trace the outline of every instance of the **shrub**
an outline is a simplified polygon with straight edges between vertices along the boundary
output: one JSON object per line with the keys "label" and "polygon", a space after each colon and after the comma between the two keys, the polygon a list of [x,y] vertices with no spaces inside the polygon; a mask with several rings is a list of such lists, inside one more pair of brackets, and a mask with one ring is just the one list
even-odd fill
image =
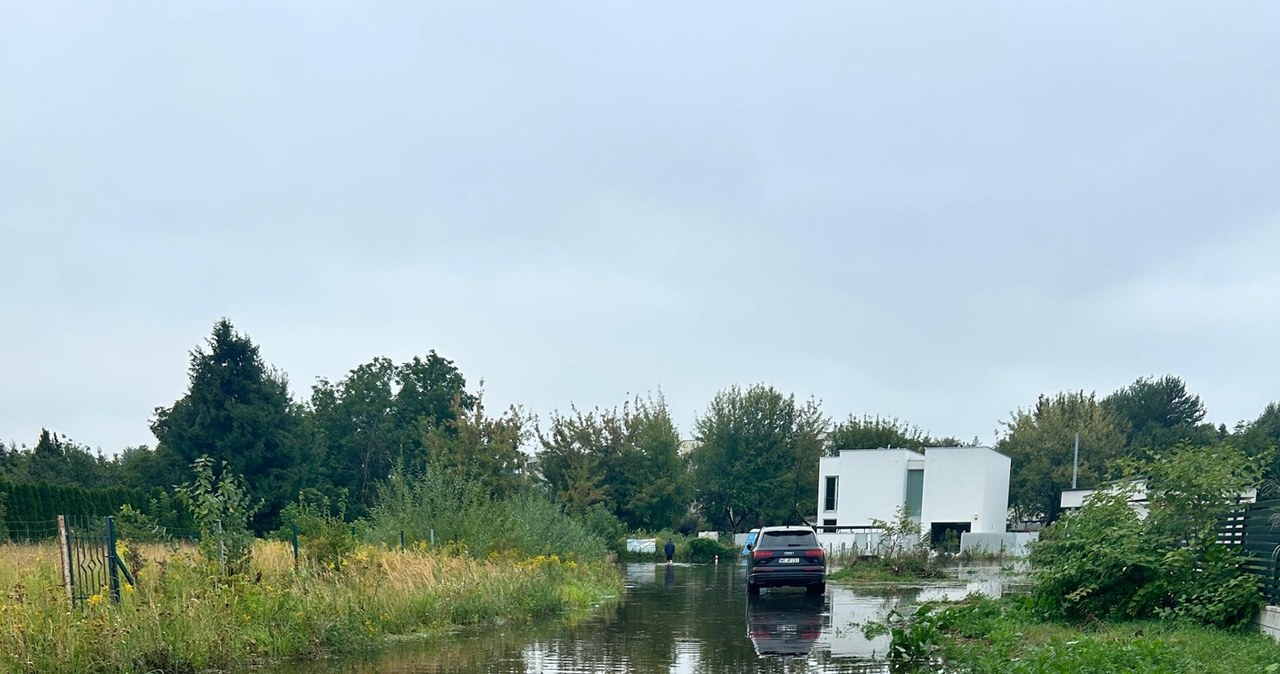
{"label": "shrub", "polygon": [[285,506],[281,513],[281,527],[276,536],[285,540],[291,536],[293,526],[297,527],[301,552],[308,561],[322,565],[331,564],[337,565],[342,559],[356,548],[357,542],[351,527],[345,520],[347,502],[345,489],[340,493],[335,513],[331,507],[329,499],[315,489],[306,489],[299,493],[298,500]]}
{"label": "shrub", "polygon": [[600,514],[589,511],[585,519],[574,519],[546,495],[530,489],[499,500],[491,499],[481,484],[459,473],[436,465],[419,474],[396,472],[380,490],[369,524],[371,537],[386,544],[398,544],[401,530],[410,541],[422,542],[434,538],[438,546],[452,545],[454,550],[466,550],[470,555],[511,554],[530,557],[555,554],[582,559],[603,558],[607,552],[606,542],[598,532],[608,530],[615,525]]}
{"label": "shrub", "polygon": [[1165,617],[1182,618],[1220,627],[1236,626],[1249,619],[1264,602],[1255,578],[1240,569],[1241,550],[1217,543],[1217,520],[1235,507],[1234,498],[1256,480],[1264,463],[1226,445],[1209,448],[1181,446],[1169,455],[1127,468],[1147,475],[1149,511],[1144,519],[1130,506],[1133,482],[1093,494],[1079,511],[1069,514],[1045,531],[1030,553],[1035,600],[1044,612],[1072,619]]}
{"label": "shrub", "polygon": [[733,560],[738,552],[735,548],[723,545],[716,540],[703,538],[694,538],[689,540],[685,547],[687,551],[685,557],[690,562],[713,562],[717,556],[722,560]]}
{"label": "shrub", "polygon": [[262,503],[254,504],[241,482],[231,472],[224,461],[220,475],[214,475],[214,462],[209,456],[201,456],[192,463],[194,478],[192,483],[178,487],[178,495],[194,514],[201,536],[199,548],[206,561],[218,566],[221,574],[234,575],[247,569],[251,558],[254,535],[247,524]]}
{"label": "shrub", "polygon": [[625,551],[626,528],[622,521],[611,512],[602,504],[597,503],[588,508],[578,519],[589,533],[600,539],[606,546],[611,553],[619,554]]}

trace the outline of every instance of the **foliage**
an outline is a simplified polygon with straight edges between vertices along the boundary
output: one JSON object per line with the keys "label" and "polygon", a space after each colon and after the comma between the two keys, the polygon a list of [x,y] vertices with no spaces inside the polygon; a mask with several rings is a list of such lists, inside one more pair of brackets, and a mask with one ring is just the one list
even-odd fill
{"label": "foliage", "polygon": [[1250,618],[1263,601],[1254,579],[1239,568],[1240,551],[1217,543],[1216,525],[1219,518],[1235,508],[1235,497],[1257,482],[1262,462],[1228,445],[1202,448],[1181,444],[1171,454],[1129,466],[1147,475],[1148,514],[1141,518],[1129,503],[1137,483],[1129,482],[1096,492],[1078,512],[1068,515],[1044,532],[1030,553],[1037,604],[1051,614],[1073,619],[1097,617],[1127,618],[1180,617],[1222,627],[1235,626]]}
{"label": "foliage", "polygon": [[296,494],[302,480],[303,454],[302,411],[291,402],[285,375],[266,366],[257,348],[248,337],[237,333],[227,318],[217,322],[208,343],[208,353],[198,347],[191,352],[188,392],[168,408],[157,408],[152,426],[163,460],[174,466],[186,466],[206,455],[218,463],[225,462],[235,474],[243,475],[252,499],[264,502],[253,523],[258,532],[275,528],[278,512]]}
{"label": "foliage", "polygon": [[1276,451],[1280,444],[1280,403],[1271,402],[1255,420],[1238,425],[1233,441],[1251,456],[1272,456],[1272,461],[1266,466],[1265,475],[1270,492],[1280,495],[1280,452]]}
{"label": "foliage", "polygon": [[738,551],[735,547],[721,544],[718,540],[706,538],[695,537],[688,540],[683,551],[682,559],[689,562],[704,563],[714,562],[717,558],[721,561],[728,562],[736,559]]}
{"label": "foliage", "polygon": [[881,528],[881,539],[874,555],[860,555],[852,559],[842,561],[844,567],[828,575],[830,580],[848,582],[899,582],[905,579],[917,579],[938,578],[946,576],[944,567],[950,556],[932,551],[921,535],[921,526],[909,517],[903,507],[898,507],[891,521],[873,520],[872,525]]}
{"label": "foliage", "polygon": [[313,387],[309,406],[329,483],[333,490],[346,489],[351,497],[353,515],[364,516],[376,495],[378,485],[398,464],[421,470],[430,460],[424,443],[425,432],[448,423],[474,408],[478,398],[465,391],[466,381],[453,362],[432,351],[424,358],[416,357],[400,365],[382,356],[357,367],[336,383],[322,378]]}
{"label": "foliage", "polygon": [[254,513],[261,505],[260,501],[256,503],[224,462],[220,474],[215,475],[213,458],[201,456],[192,463],[193,481],[177,488],[179,497],[190,509],[200,530],[200,551],[205,560],[217,566],[224,575],[235,575],[247,569],[250,561],[254,536],[248,525]]}
{"label": "foliage", "polygon": [[193,558],[189,547],[135,546],[141,564],[136,585],[124,588],[120,605],[92,599],[82,608],[69,612],[62,589],[57,546],[4,546],[0,551],[0,670],[49,673],[251,671],[266,663],[288,659],[317,658],[372,647],[390,635],[446,635],[460,626],[518,622],[589,607],[621,592],[621,582],[615,565],[567,560],[553,555],[525,559],[457,557],[421,549],[395,550],[363,545],[343,556],[333,568],[295,571],[287,544],[258,540],[247,574],[211,582],[204,564]]}
{"label": "foliage", "polygon": [[147,541],[151,542],[171,540],[171,536],[161,524],[153,517],[137,509],[126,503],[121,506],[114,516],[117,534],[120,539]]}
{"label": "foliage", "polygon": [[[80,517],[103,516],[110,515],[126,503],[140,509],[146,509],[150,498],[159,497],[164,492],[153,489],[151,494],[138,489],[109,488],[105,489],[86,489],[76,485],[24,484],[13,484],[0,482],[0,498],[5,504],[7,523],[10,537],[22,539],[49,537],[53,535],[53,524],[57,516]],[[0,527],[0,538],[4,528]]]}
{"label": "foliage", "polygon": [[604,543],[609,551],[618,554],[625,550],[626,526],[606,508],[601,504],[596,504],[586,509],[578,518],[585,530],[590,534]]}
{"label": "foliage", "polygon": [[315,489],[307,489],[300,492],[297,500],[285,506],[281,514],[281,528],[277,534],[279,538],[292,537],[292,527],[296,526],[301,552],[308,561],[321,566],[335,564],[355,549],[357,542],[351,527],[345,520],[347,504],[345,491],[341,491],[336,506],[331,506],[329,498]]}
{"label": "foliage", "polygon": [[1197,428],[1207,412],[1199,396],[1188,393],[1183,379],[1169,375],[1157,379],[1144,377],[1104,398],[1101,404],[1114,413],[1125,432],[1125,447],[1130,449],[1143,448],[1166,451],[1181,440],[1196,439],[1211,441],[1218,439],[1211,426],[1206,430]]}
{"label": "foliage", "polygon": [[880,556],[891,559],[903,554],[915,551],[927,550],[927,546],[921,537],[921,525],[911,519],[904,506],[899,506],[895,509],[894,518],[890,521],[871,519],[872,526],[880,529],[881,535],[881,540],[879,552]]}
{"label": "foliage", "polygon": [[965,444],[954,438],[933,438],[924,430],[893,417],[882,417],[878,415],[865,415],[861,418],[850,415],[846,421],[836,424],[828,436],[828,453],[834,457],[842,450],[873,449],[878,448],[899,448],[918,449],[926,447],[959,446]]}
{"label": "foliage", "polygon": [[[434,464],[420,475],[397,471],[381,489],[369,523],[375,539],[389,544],[397,542],[401,531],[412,541],[427,541],[434,537],[439,546],[450,544],[473,555],[494,553],[530,556],[556,554],[577,559],[603,559],[608,549],[606,541],[579,519],[571,516],[545,495],[528,490],[500,499],[492,499],[479,481]],[[603,522],[597,519],[596,526],[603,528]]]}
{"label": "foliage", "polygon": [[1124,445],[1124,436],[1114,412],[1098,402],[1094,394],[1081,392],[1061,393],[1053,397],[1041,396],[1032,410],[1017,410],[1005,424],[1005,431],[994,449],[1010,457],[1011,467],[1009,506],[1017,519],[1047,521],[1057,517],[1060,490],[1071,488],[1074,436],[1080,433],[1079,487],[1097,485],[1106,475],[1106,463],[1120,455]]}
{"label": "foliage", "polygon": [[735,386],[719,392],[696,423],[699,445],[692,453],[693,473],[699,503],[710,525],[720,530],[738,531],[762,524],[781,524],[800,521],[805,513],[812,512],[819,457],[823,454],[821,434],[827,429],[827,420],[814,400],[798,404],[793,395],[785,395],[770,387],[756,385],[744,390]]}
{"label": "foliage", "polygon": [[467,408],[459,398],[452,403],[450,417],[441,423],[430,426],[423,431],[422,443],[433,464],[446,471],[479,484],[481,489],[497,499],[517,493],[527,482],[527,457],[520,447],[533,435],[528,428],[530,420],[520,408],[513,406],[500,417],[486,416],[482,396],[476,396]]}
{"label": "foliage", "polygon": [[687,511],[689,490],[685,463],[679,453],[680,439],[664,399],[659,395],[656,399],[637,397],[617,409],[584,412],[573,407],[570,415],[553,414],[549,429],[538,434],[542,447],[539,457],[542,474],[548,485],[571,513],[578,514],[597,503],[603,504],[631,529],[653,529],[674,526]]}
{"label": "foliage", "polygon": [[1185,623],[1147,621],[1129,622],[1094,622],[1082,627],[1044,621],[1032,604],[1019,597],[995,599],[975,595],[951,604],[925,603],[907,615],[892,611],[885,622],[863,625],[865,637],[890,636],[889,655],[895,671],[935,671],[1004,674],[1073,674],[1077,672],[1130,672],[1141,674],[1194,671],[1209,674],[1232,674],[1245,671],[1280,672],[1280,645],[1260,634],[1231,632]]}

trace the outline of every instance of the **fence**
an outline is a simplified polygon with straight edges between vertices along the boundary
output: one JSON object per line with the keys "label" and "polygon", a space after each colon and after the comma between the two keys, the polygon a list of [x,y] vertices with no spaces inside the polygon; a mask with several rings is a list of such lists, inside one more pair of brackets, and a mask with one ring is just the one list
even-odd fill
{"label": "fence", "polygon": [[1271,604],[1280,604],[1280,498],[1250,504],[1242,511],[1225,518],[1219,528],[1219,542],[1230,545],[1239,546],[1243,549],[1246,559],[1244,567],[1259,577],[1261,589]]}
{"label": "fence", "polygon": [[59,540],[63,566],[64,585],[73,605],[78,605],[95,597],[109,596],[115,602],[119,602],[122,579],[132,584],[134,580],[127,567],[117,554],[115,521],[111,516],[100,521],[96,518],[66,518],[60,515],[58,519]]}

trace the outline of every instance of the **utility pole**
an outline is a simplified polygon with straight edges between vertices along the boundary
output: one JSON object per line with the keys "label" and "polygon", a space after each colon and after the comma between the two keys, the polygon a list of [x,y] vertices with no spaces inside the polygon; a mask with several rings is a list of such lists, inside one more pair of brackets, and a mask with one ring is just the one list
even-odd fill
{"label": "utility pole", "polygon": [[1074,491],[1077,487],[1078,464],[1079,456],[1079,446],[1080,436],[1079,432],[1076,432],[1075,436],[1073,468],[1072,483],[1072,488]]}

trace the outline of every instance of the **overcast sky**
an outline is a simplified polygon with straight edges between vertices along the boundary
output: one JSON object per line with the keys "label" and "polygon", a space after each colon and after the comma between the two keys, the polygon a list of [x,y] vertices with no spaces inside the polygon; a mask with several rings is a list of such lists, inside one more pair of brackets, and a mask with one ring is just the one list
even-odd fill
{"label": "overcast sky", "polygon": [[718,389],[761,382],[820,401],[828,415],[891,414],[940,434],[993,441],[998,423],[1040,394],[1080,388],[1103,394],[1145,375],[1178,374],[1203,398],[1213,423],[1255,418],[1280,389],[1280,2],[868,3],[394,2],[0,2],[0,440],[33,445],[42,426],[108,452],[155,441],[148,428],[154,409],[184,395],[189,355],[223,315],[251,337],[303,398],[317,377],[336,378],[379,354],[401,361],[434,349],[456,363],[473,386],[482,378],[490,408],[519,403],[545,420],[553,409],[619,405],[631,394],[662,390],[684,435]]}

